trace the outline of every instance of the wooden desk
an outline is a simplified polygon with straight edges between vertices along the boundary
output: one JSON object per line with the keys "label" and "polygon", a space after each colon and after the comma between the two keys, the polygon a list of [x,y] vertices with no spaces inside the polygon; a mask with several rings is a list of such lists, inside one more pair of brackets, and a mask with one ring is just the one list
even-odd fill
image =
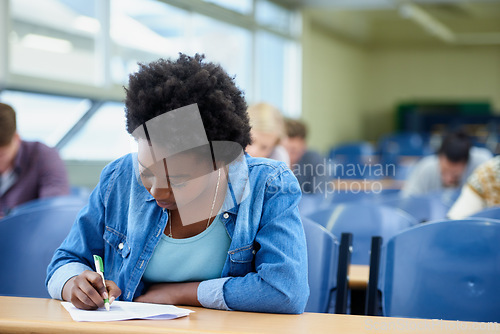
{"label": "wooden desk", "polygon": [[349,267],[348,276],[348,280],[349,288],[354,289],[366,289],[368,284],[369,276],[369,265],[352,265],[352,263]]}
{"label": "wooden desk", "polygon": [[396,333],[462,333],[473,332],[478,333],[482,325],[488,333],[500,333],[500,324],[494,324],[448,321],[390,318],[308,313],[301,315],[285,315],[239,312],[219,311],[193,307],[187,307],[195,311],[187,317],[171,320],[133,320],[117,322],[75,322],[61,305],[59,301],[45,299],[10,297],[0,297],[0,333],[89,333],[93,334],[100,333],[114,334],[131,333],[233,333],[285,333],[289,334],[298,333],[383,333],[387,334]]}

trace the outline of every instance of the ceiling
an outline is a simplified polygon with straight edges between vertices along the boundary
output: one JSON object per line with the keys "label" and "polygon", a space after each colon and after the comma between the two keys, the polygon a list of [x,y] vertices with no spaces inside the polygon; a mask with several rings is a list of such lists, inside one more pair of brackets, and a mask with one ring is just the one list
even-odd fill
{"label": "ceiling", "polygon": [[399,0],[279,0],[284,4],[293,7],[303,9],[315,23],[337,35],[368,46],[413,45],[417,44],[432,45],[440,44],[447,45],[500,45],[500,0],[415,0],[411,1]]}

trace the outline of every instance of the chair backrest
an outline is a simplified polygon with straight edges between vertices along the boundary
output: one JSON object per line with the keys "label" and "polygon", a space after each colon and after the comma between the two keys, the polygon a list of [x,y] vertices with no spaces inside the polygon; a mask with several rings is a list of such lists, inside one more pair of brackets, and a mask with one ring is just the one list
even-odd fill
{"label": "chair backrest", "polygon": [[71,195],[79,197],[86,201],[88,201],[89,198],[92,191],[92,189],[88,187],[82,186],[71,186],[70,191]]}
{"label": "chair backrest", "polygon": [[394,133],[383,136],[378,142],[378,148],[382,157],[386,156],[423,156],[431,153],[431,150],[428,144],[428,135],[412,132],[401,132],[399,133]]}
{"label": "chair backrest", "polygon": [[364,157],[368,158],[374,156],[375,156],[375,149],[371,143],[367,142],[352,142],[348,143],[340,144],[331,149],[329,155],[329,159],[334,159],[340,156],[348,158],[353,158]]}
{"label": "chair backrest", "polygon": [[500,207],[491,207],[480,211],[470,216],[472,218],[485,218],[500,219]]}
{"label": "chair backrest", "polygon": [[19,209],[0,221],[0,266],[2,270],[0,274],[0,295],[31,297],[49,297],[45,284],[45,280],[47,267],[55,251],[65,238],[82,206],[71,201],[65,204],[62,200],[57,204],[51,203],[44,207],[41,203],[23,210]]}
{"label": "chair backrest", "polygon": [[9,213],[9,215],[14,215],[20,212],[25,212],[29,210],[41,208],[55,207],[66,206],[74,206],[82,208],[87,204],[88,200],[85,198],[78,195],[71,194],[71,195],[58,196],[42,198],[32,200],[24,203],[12,209]]}
{"label": "chair backrest", "polygon": [[405,180],[408,176],[415,165],[421,157],[433,153],[428,143],[428,135],[410,132],[403,132],[401,133],[395,133],[384,136],[378,141],[378,148],[380,156],[380,162],[388,172],[386,176],[393,179],[400,180]]}
{"label": "chair backrest", "polygon": [[335,236],[329,232],[322,226],[306,218],[302,218],[306,238],[308,255],[308,278],[310,290],[310,296],[305,310],[308,312],[315,312],[326,313],[331,308],[331,304],[334,299],[334,291],[337,285],[337,265],[339,249],[339,244]]}
{"label": "chair backrest", "polygon": [[500,314],[500,285],[498,281],[500,274],[500,221],[488,219],[471,219],[467,220],[442,221],[419,225],[398,234],[386,242],[382,249],[379,288],[382,293],[382,306],[384,315],[394,317],[408,317],[471,321],[498,321]]}
{"label": "chair backrest", "polygon": [[393,196],[388,196],[387,198],[381,197],[376,199],[377,203],[400,209],[404,211],[413,217],[419,222],[424,222],[434,220],[440,220],[445,219],[450,208],[450,204],[445,202],[440,195],[436,193],[421,195],[417,195],[409,197]]}
{"label": "chair backrest", "polygon": [[329,152],[330,168],[334,178],[347,179],[380,179],[382,174],[373,172],[373,166],[378,163],[378,157],[374,148],[373,145],[367,142],[355,142],[351,143],[347,143],[336,146]]}
{"label": "chair backrest", "polygon": [[311,219],[325,226],[328,231],[335,235],[340,235],[343,233],[353,233],[353,250],[351,260],[352,264],[361,264],[365,265],[369,264],[369,259],[371,239],[374,236],[380,236],[385,240],[387,240],[401,231],[418,223],[418,221],[406,213],[398,209],[368,202],[349,202],[336,205],[333,208],[319,211],[307,216]]}
{"label": "chair backrest", "polygon": [[305,217],[312,213],[313,213],[320,209],[324,207],[326,200],[325,194],[319,193],[311,194],[307,194],[303,193],[300,201],[298,206],[301,217]]}
{"label": "chair backrest", "polygon": [[[374,186],[374,191],[357,189],[352,191],[350,190],[334,189],[328,193],[303,194],[299,203],[299,210],[302,216],[307,217],[321,211],[328,209],[333,210],[333,207],[340,203],[351,202],[358,202],[362,201],[366,202],[381,203],[385,201],[393,201],[399,198],[400,189],[382,189],[380,190]],[[318,221],[329,220],[329,214],[328,217],[319,219]],[[312,220],[317,221],[314,217]]]}

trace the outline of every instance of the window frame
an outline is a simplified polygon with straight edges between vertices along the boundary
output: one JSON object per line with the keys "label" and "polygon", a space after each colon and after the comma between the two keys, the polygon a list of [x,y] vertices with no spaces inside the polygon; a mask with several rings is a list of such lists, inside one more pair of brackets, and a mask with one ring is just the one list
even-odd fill
{"label": "window frame", "polygon": [[[93,105],[108,102],[123,102],[124,96],[123,85],[113,83],[111,76],[111,48],[110,25],[111,17],[110,12],[111,0],[102,0],[97,2],[96,13],[102,28],[96,40],[96,56],[99,68],[102,72],[100,80],[93,84],[84,84],[11,73],[9,67],[10,48],[9,37],[12,27],[12,20],[10,12],[11,0],[0,0],[0,46],[5,52],[0,53],[0,89],[38,93],[51,95],[75,97],[90,99]],[[200,0],[155,0],[162,3],[186,10],[192,15],[196,14],[205,16],[220,22],[248,30],[251,35],[251,71],[250,86],[246,92],[247,103],[259,102],[260,98],[257,88],[261,79],[256,72],[258,54],[256,38],[258,32],[262,31],[294,43],[297,47],[294,57],[300,64],[301,54],[301,17],[299,12],[293,9],[287,8],[274,1],[270,1],[288,10],[293,18],[289,33],[285,33],[272,27],[258,24],[255,14],[257,0],[252,1],[252,10],[250,14],[245,15],[213,3]],[[284,92],[283,100],[291,95],[296,97],[293,101],[293,105],[300,109],[301,97],[301,82],[297,82],[298,87],[294,87],[295,92]],[[64,141],[58,144],[58,148],[62,148],[76,132],[89,118],[83,117],[64,137]],[[287,110],[282,110],[288,116],[298,117],[297,110],[292,110],[287,114]],[[301,80],[301,66],[297,66],[297,80]]]}

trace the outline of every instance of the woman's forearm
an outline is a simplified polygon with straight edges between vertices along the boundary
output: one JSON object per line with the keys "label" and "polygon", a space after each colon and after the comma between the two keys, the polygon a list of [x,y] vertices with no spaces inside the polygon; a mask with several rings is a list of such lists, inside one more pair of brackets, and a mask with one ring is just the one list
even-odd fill
{"label": "woman's forearm", "polygon": [[136,298],[134,301],[160,304],[181,305],[198,306],[202,306],[198,300],[197,295],[197,290],[200,282],[188,282],[186,283],[159,283],[151,285],[149,289],[142,295]]}

